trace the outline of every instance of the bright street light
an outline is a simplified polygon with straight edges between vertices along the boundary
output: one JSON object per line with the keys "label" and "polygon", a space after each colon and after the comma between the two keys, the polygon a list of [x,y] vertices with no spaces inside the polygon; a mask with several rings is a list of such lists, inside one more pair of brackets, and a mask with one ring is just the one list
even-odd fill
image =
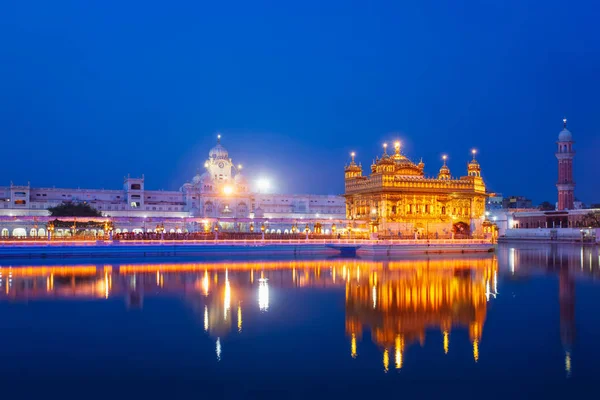
{"label": "bright street light", "polygon": [[230,186],[228,185],[223,188],[223,191],[226,196],[227,195],[231,195],[233,192],[233,188]]}

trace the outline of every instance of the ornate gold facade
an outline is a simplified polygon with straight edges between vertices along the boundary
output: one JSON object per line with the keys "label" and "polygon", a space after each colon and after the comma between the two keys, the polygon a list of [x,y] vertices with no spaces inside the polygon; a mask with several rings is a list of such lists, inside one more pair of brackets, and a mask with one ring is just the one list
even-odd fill
{"label": "ornate gold facade", "polygon": [[370,232],[378,232],[382,235],[425,235],[438,238],[449,237],[456,233],[463,234],[482,234],[481,224],[484,219],[486,195],[486,188],[481,175],[481,169],[473,150],[473,159],[467,164],[467,175],[456,178],[452,177],[445,158],[437,177],[427,177],[424,173],[424,162],[415,164],[401,153],[400,143],[396,141],[394,154],[388,156],[385,144],[383,156],[373,161],[370,176],[363,176],[362,165],[355,163],[355,154],[351,153],[352,161],[345,169],[346,218],[356,221],[359,226],[370,227]]}

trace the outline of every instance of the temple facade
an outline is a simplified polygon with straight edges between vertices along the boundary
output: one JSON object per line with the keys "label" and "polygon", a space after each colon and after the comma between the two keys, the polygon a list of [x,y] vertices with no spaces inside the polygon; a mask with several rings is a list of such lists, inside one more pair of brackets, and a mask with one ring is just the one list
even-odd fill
{"label": "temple facade", "polygon": [[362,166],[355,161],[355,154],[351,153],[351,163],[345,167],[345,184],[346,218],[352,221],[358,227],[363,227],[380,236],[423,237],[440,238],[458,235],[483,235],[486,198],[486,187],[481,175],[481,169],[473,151],[473,158],[467,165],[467,176],[452,177],[445,155],[437,177],[429,177],[425,175],[423,161],[415,164],[402,153],[400,142],[395,142],[393,155],[388,154],[386,143],[381,158],[377,157],[372,163],[369,176],[363,175]]}

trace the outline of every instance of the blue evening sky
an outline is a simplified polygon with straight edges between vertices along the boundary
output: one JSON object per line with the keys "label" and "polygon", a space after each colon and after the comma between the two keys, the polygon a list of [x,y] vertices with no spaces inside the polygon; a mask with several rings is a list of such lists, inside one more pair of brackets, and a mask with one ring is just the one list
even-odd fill
{"label": "blue evening sky", "polygon": [[484,177],[491,191],[531,197],[535,202],[555,201],[556,161],[554,157],[555,141],[566,115],[576,143],[576,196],[585,202],[600,202],[600,191],[596,176],[600,143],[600,34],[597,27],[600,4],[592,1],[362,1],[96,1],[6,1],[0,7],[0,126],[2,150],[1,185],[31,182],[33,186],[120,188],[123,174],[145,175],[147,189],[178,189],[202,165],[218,131],[235,162],[244,164],[249,175],[271,177],[280,192],[337,194],[343,192],[343,167],[354,149],[366,170],[384,141],[403,140],[406,153],[416,161],[422,156],[429,174],[437,174],[441,154],[447,153],[453,175],[464,175],[471,147],[478,148]]}

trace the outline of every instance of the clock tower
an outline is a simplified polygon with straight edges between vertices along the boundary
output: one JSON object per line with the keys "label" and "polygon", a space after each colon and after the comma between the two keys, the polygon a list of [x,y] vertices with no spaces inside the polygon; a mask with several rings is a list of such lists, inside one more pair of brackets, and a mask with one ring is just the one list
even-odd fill
{"label": "clock tower", "polygon": [[216,182],[226,182],[231,181],[233,165],[226,149],[220,144],[221,135],[217,135],[217,145],[210,150],[209,155],[209,159],[205,162],[205,166],[212,179]]}

